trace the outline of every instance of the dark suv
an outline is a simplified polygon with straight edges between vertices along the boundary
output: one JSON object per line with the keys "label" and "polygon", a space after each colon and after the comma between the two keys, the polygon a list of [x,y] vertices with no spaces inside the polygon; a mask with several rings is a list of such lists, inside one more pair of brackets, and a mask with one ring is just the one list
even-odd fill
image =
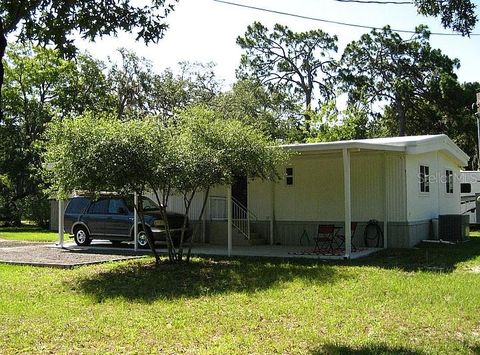
{"label": "dark suv", "polygon": [[[64,217],[65,231],[72,236],[77,245],[82,246],[89,245],[92,239],[108,240],[115,244],[119,244],[124,241],[134,241],[134,208],[133,197],[107,196],[102,196],[95,200],[88,197],[75,197],[69,200]],[[147,232],[152,234],[154,240],[166,242],[165,224],[161,216],[159,205],[144,196],[139,204],[143,211]],[[179,245],[184,215],[167,211],[167,218],[174,245]],[[139,221],[137,240],[139,246],[143,248],[148,246],[147,236]],[[187,230],[185,234],[185,241],[191,237],[191,232],[187,225]]]}

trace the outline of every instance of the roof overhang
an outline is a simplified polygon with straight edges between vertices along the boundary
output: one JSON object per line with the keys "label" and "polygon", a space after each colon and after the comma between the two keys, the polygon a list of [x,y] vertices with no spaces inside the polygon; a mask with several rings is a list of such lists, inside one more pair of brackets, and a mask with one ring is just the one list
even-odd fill
{"label": "roof overhang", "polygon": [[361,151],[364,150],[373,151],[402,152],[413,155],[433,152],[438,151],[442,152],[455,162],[460,167],[467,166],[469,158],[448,136],[442,134],[438,135],[414,136],[355,140],[330,142],[312,143],[294,144],[282,145],[281,147],[290,151],[302,153],[330,153],[339,152],[344,149]]}

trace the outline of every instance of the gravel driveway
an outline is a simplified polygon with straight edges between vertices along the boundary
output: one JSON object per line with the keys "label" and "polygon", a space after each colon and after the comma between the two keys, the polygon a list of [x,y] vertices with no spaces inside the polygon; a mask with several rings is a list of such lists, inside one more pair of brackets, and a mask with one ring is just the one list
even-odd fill
{"label": "gravel driveway", "polygon": [[139,258],[144,257],[144,255],[138,255],[129,250],[122,249],[114,250],[111,247],[103,250],[87,250],[70,246],[66,248],[61,248],[56,246],[52,243],[42,243],[15,241],[0,239],[0,263],[28,265],[69,268],[84,265]]}

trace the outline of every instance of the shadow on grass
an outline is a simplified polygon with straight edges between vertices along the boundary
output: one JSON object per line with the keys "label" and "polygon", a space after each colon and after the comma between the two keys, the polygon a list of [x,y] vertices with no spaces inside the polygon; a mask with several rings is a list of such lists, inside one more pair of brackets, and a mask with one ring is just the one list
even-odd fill
{"label": "shadow on grass", "polygon": [[335,355],[358,355],[382,355],[386,354],[405,355],[415,355],[426,354],[420,351],[409,349],[402,347],[392,347],[385,345],[379,345],[365,346],[357,348],[354,348],[346,346],[328,344],[321,347],[311,352],[311,354],[318,355],[322,354]]}
{"label": "shadow on grass", "polygon": [[468,241],[457,244],[445,244],[423,243],[419,244],[416,248],[406,249],[391,249],[383,250],[369,257],[352,261],[350,265],[367,266],[373,266],[390,269],[398,269],[406,271],[422,271],[445,272],[452,272],[459,263],[470,261],[480,256],[480,237],[471,237]]}
{"label": "shadow on grass", "polygon": [[337,282],[347,277],[344,272],[340,276],[333,267],[324,264],[288,263],[279,261],[236,258],[229,261],[213,258],[211,259],[195,259],[192,263],[179,265],[164,264],[157,268],[151,267],[141,262],[134,262],[120,265],[109,270],[100,272],[77,281],[72,287],[95,297],[98,302],[105,300],[119,297],[134,301],[145,302],[150,302],[161,299],[194,298],[203,296],[234,292],[241,292],[252,293],[270,288],[281,283],[299,279],[309,284]]}

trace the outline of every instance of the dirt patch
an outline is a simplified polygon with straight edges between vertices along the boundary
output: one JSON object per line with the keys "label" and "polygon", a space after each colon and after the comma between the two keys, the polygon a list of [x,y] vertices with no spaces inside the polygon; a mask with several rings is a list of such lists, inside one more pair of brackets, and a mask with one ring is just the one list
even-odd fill
{"label": "dirt patch", "polygon": [[91,251],[83,249],[73,248],[63,248],[57,247],[50,243],[36,243],[4,240],[0,239],[0,263],[41,266],[68,268],[84,265],[139,258],[145,256],[132,253],[133,252],[126,250],[118,250]]}
{"label": "dirt patch", "polygon": [[470,268],[469,271],[475,273],[480,273],[480,266],[477,266]]}

